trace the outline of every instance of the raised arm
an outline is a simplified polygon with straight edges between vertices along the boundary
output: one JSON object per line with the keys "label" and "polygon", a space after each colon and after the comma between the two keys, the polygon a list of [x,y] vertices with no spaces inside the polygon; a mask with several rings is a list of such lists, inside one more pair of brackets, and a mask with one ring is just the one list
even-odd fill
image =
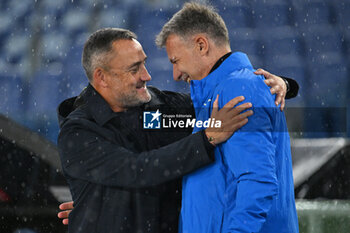
{"label": "raised arm", "polygon": [[[114,143],[102,137],[95,132],[86,127],[89,123],[82,119],[76,119],[66,123],[62,129],[58,141],[58,145],[60,153],[63,170],[66,174],[74,178],[104,185],[131,188],[143,187],[156,185],[182,176],[196,169],[204,166],[212,162],[214,158],[214,152],[213,147],[209,142],[206,133],[203,131],[188,136],[178,141],[158,149],[137,153],[131,151],[118,144]],[[244,108],[234,109],[220,111],[215,118],[222,121],[223,131],[215,133],[216,144],[226,140],[234,133],[236,123],[240,127],[246,123],[246,119],[249,113],[244,113],[243,117],[238,114],[249,107]],[[240,102],[238,97],[236,103]]]}
{"label": "raised arm", "polygon": [[[123,185],[127,186],[148,185],[169,179],[169,177],[159,173],[165,171],[167,162],[171,162],[174,155],[178,158],[184,159],[184,166],[190,167],[186,162],[186,158],[190,163],[195,163],[195,160],[203,161],[197,163],[199,164],[211,161],[209,153],[212,153],[213,145],[219,144],[227,139],[238,129],[247,123],[247,117],[252,116],[252,110],[239,114],[243,111],[251,107],[251,103],[246,103],[240,107],[232,108],[245,98],[241,96],[230,100],[221,111],[217,111],[218,98],[214,103],[216,109],[213,113],[211,117],[222,121],[222,128],[218,130],[209,129],[204,132],[200,132],[194,135],[191,135],[176,143],[174,143],[164,148],[143,153],[134,153],[120,146],[107,142],[103,142],[112,152],[113,156],[108,156],[106,151],[102,150],[102,146],[98,145],[98,141],[95,137],[91,142],[87,141],[86,146],[78,153],[79,149],[74,146],[74,134],[62,131],[59,140],[59,146],[62,150],[61,152],[66,159],[61,162],[64,166],[65,172],[75,178],[84,179],[94,182],[106,183],[110,185]],[[73,208],[73,202],[66,202],[59,206],[60,211],[58,215],[64,225],[68,225],[68,217]],[[182,146],[191,148],[188,156],[183,156]],[[126,158],[126,156],[133,156],[135,166],[133,169],[131,159]],[[136,166],[142,166],[147,168],[138,174],[140,167]],[[214,141],[209,144],[208,137],[213,137]],[[163,160],[163,156],[169,159],[160,166]],[[176,165],[182,163],[181,161],[173,161]],[[175,171],[175,176],[181,174],[181,172]],[[123,162],[124,159],[126,162],[119,165],[117,161]],[[68,145],[64,146],[64,141],[68,141]],[[131,179],[126,176],[131,175],[135,176]],[[154,160],[159,156],[159,161]],[[200,155],[202,151],[206,155]],[[117,159],[118,155],[123,159]],[[178,168],[183,170],[186,168],[180,167]],[[156,180],[147,181],[152,178]],[[171,154],[167,154],[169,149]],[[68,157],[73,157],[69,161]],[[175,167],[172,163],[170,167]],[[73,138],[73,142],[69,140]],[[148,165],[142,165],[143,163]],[[76,130],[70,129],[72,131]]]}
{"label": "raised arm", "polygon": [[276,94],[276,96],[275,103],[277,107],[280,103],[281,104],[280,108],[282,112],[285,106],[285,99],[288,99],[293,98],[297,96],[299,90],[299,86],[297,82],[294,80],[290,78],[284,77],[280,77],[270,73],[269,72],[262,69],[257,69],[259,70],[256,70],[255,74],[260,75],[264,75],[265,79],[264,81],[270,88],[271,86],[270,90],[272,94]]}

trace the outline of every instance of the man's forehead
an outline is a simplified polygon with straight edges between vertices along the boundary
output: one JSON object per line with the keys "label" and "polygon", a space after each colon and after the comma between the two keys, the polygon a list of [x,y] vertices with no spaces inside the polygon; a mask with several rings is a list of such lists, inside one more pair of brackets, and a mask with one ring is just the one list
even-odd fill
{"label": "man's forehead", "polygon": [[143,51],[141,44],[136,40],[134,39],[123,39],[115,41],[112,44],[115,51],[115,52],[123,54],[124,53],[129,53],[134,51],[136,52]]}
{"label": "man's forehead", "polygon": [[126,60],[137,60],[144,59],[147,57],[146,56],[141,45],[137,40],[131,39],[125,39],[121,40],[120,40],[113,42],[113,49],[115,53],[115,58]]}
{"label": "man's forehead", "polygon": [[169,59],[170,59],[175,55],[171,55],[175,52],[174,50],[174,46],[175,48],[176,44],[172,35],[171,35],[167,38],[166,42],[165,47],[168,54]]}
{"label": "man's forehead", "polygon": [[179,52],[186,47],[187,47],[186,44],[190,42],[188,41],[186,41],[181,37],[177,35],[173,34],[172,34],[167,38],[166,43],[166,49],[168,53],[168,55],[175,54],[178,52]]}
{"label": "man's forehead", "polygon": [[178,35],[174,34],[170,34],[166,40],[166,43],[165,43],[167,47],[170,46],[171,46],[179,42],[180,38]]}
{"label": "man's forehead", "polygon": [[112,57],[109,64],[110,64],[112,69],[118,69],[127,70],[129,69],[136,64],[140,64],[145,61],[147,57],[143,50],[141,44],[136,40],[125,39],[121,40],[120,40],[113,42],[113,48],[114,54],[113,52]]}

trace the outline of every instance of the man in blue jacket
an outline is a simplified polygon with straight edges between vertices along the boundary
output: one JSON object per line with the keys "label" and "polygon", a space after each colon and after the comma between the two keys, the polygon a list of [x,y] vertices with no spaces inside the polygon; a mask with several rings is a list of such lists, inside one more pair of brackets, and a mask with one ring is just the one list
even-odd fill
{"label": "man in blue jacket", "polygon": [[[219,108],[235,96],[241,95],[254,106],[254,115],[250,118],[248,123],[239,130],[226,142],[216,147],[215,152],[215,163],[183,177],[182,205],[180,221],[180,232],[189,233],[242,232],[264,232],[269,233],[298,232],[298,224],[295,206],[290,142],[284,114],[276,107],[273,96],[263,81],[263,77],[256,77],[254,70],[247,56],[242,52],[231,53],[227,29],[223,20],[212,7],[194,3],[186,3],[182,9],[178,12],[165,24],[156,41],[159,47],[166,47],[169,59],[173,65],[173,71],[174,79],[187,81],[191,83],[191,97],[196,110],[196,119],[208,119],[213,109],[214,100],[219,102]],[[196,127],[194,133],[203,128]],[[215,144],[215,137],[209,139]]]}

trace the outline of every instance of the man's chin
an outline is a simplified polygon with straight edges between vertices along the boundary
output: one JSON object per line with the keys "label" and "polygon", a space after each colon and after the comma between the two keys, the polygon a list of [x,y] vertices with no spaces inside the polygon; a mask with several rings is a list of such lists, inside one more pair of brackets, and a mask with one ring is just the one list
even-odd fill
{"label": "man's chin", "polygon": [[138,98],[140,105],[143,104],[147,103],[151,101],[151,96],[147,88],[141,88],[143,89],[138,89]]}
{"label": "man's chin", "polygon": [[138,90],[132,93],[134,94],[129,94],[128,96],[124,96],[124,97],[122,100],[124,106],[129,107],[135,107],[140,106],[151,101],[151,96],[147,88],[143,88],[143,90],[139,89],[136,89]]}
{"label": "man's chin", "polygon": [[151,101],[151,96],[148,90],[146,89],[145,97],[144,95],[143,97],[142,100],[143,98],[143,103],[147,103]]}

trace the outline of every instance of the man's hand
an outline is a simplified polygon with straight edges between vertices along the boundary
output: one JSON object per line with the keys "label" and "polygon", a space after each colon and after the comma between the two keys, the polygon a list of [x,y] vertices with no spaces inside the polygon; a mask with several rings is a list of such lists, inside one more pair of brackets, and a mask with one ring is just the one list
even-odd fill
{"label": "man's hand", "polygon": [[206,128],[205,132],[208,139],[214,146],[225,141],[232,136],[235,131],[236,131],[248,122],[248,117],[252,115],[254,111],[250,110],[243,113],[240,113],[252,107],[252,103],[246,103],[236,106],[236,105],[244,100],[244,96],[240,96],[233,99],[226,103],[224,107],[218,111],[218,100],[219,96],[218,95],[215,101],[214,101],[212,110],[211,119],[215,118],[215,120],[221,120],[221,128]]}
{"label": "man's hand", "polygon": [[285,97],[287,92],[287,88],[286,84],[282,78],[273,74],[270,73],[260,68],[254,72],[255,74],[260,75],[264,75],[265,79],[264,81],[270,88],[271,93],[274,94],[276,93],[276,98],[275,103],[277,107],[280,103],[281,104],[280,109],[282,112],[285,106]]}
{"label": "man's hand", "polygon": [[60,208],[58,209],[63,210],[58,213],[58,218],[62,219],[62,223],[65,225],[68,225],[68,217],[70,213],[73,209],[74,208],[73,205],[74,204],[72,200],[71,202],[67,202],[63,203],[58,207]]}

